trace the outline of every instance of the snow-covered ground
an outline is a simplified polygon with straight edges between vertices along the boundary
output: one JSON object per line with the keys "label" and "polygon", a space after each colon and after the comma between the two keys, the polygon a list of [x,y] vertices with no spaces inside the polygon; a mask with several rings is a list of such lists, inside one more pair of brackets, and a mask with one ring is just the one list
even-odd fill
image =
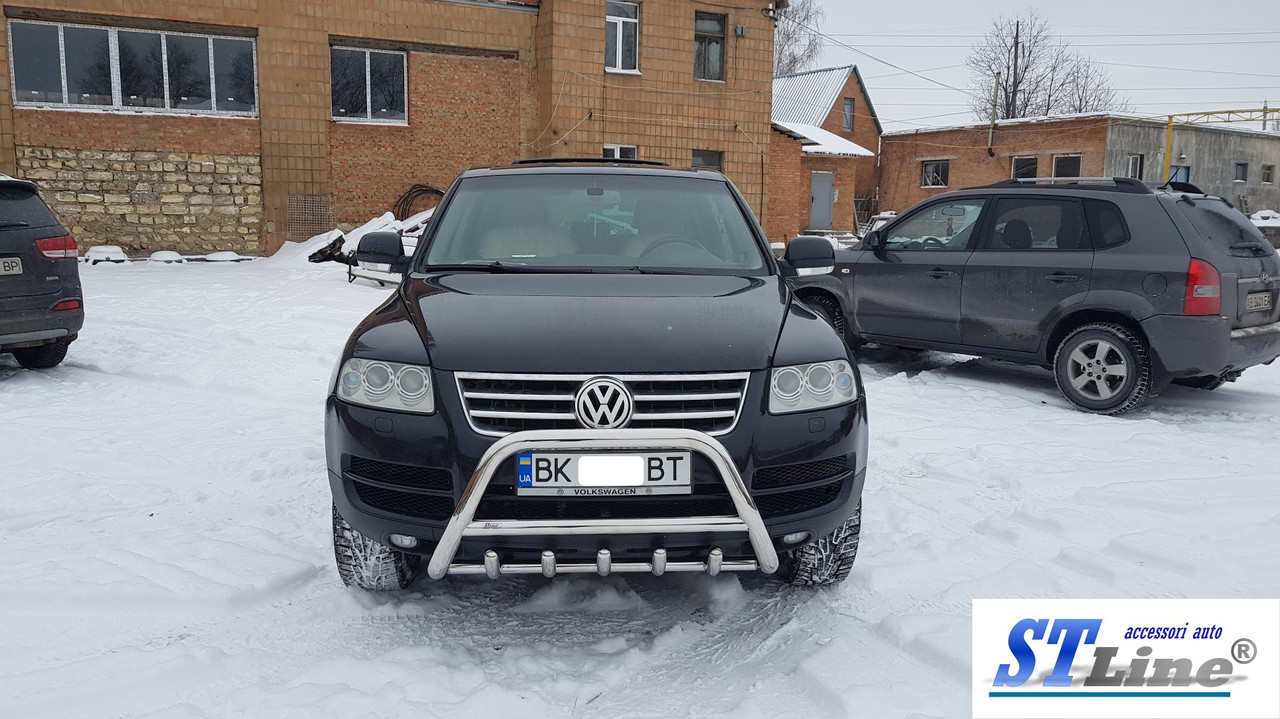
{"label": "snow-covered ground", "polygon": [[1256,369],[1214,393],[1174,388],[1126,418],[1096,417],[1069,410],[1046,371],[950,356],[876,351],[863,363],[873,430],[860,559],[848,583],[837,590],[799,591],[751,577],[584,578],[423,581],[407,592],[375,597],[343,589],[332,567],[321,407],[332,365],[350,329],[390,291],[345,281],[338,265],[313,266],[295,247],[272,259],[243,264],[82,266],[89,320],[63,367],[25,372],[5,355],[0,366],[0,717],[644,717],[960,717],[969,715],[969,610],[973,597],[1274,597],[1280,594],[1280,364]]}

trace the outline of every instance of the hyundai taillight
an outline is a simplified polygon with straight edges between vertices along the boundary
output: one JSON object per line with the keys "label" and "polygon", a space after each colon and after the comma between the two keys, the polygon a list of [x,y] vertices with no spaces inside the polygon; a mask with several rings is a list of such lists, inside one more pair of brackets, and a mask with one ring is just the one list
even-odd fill
{"label": "hyundai taillight", "polygon": [[73,259],[77,257],[78,249],[75,239],[70,236],[57,237],[37,240],[35,244],[40,253],[49,259]]}
{"label": "hyundai taillight", "polygon": [[1221,285],[1219,273],[1213,265],[1201,259],[1192,259],[1188,268],[1184,307],[1184,314],[1206,316],[1219,314],[1221,309]]}
{"label": "hyundai taillight", "polygon": [[53,311],[65,311],[81,309],[82,305],[80,301],[81,300],[74,299],[70,300],[66,300],[59,302],[53,307]]}

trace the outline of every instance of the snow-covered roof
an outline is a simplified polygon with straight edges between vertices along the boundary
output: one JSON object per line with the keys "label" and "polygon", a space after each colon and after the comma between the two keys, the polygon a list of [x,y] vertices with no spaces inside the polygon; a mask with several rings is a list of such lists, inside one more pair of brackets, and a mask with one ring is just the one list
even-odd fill
{"label": "snow-covered roof", "polygon": [[803,151],[809,154],[857,157],[874,156],[874,153],[859,145],[815,125],[791,122],[774,121],[773,125],[786,133],[800,140],[803,146]]}
{"label": "snow-covered roof", "polygon": [[[1106,120],[1123,124],[1156,126],[1163,127],[1167,126],[1167,116],[1144,116],[1130,113],[1110,112],[1083,113],[1015,118],[999,120],[995,123],[997,128],[1025,125],[1048,124],[1086,119]],[[974,123],[912,129],[898,130],[882,133],[886,137],[904,136],[928,133],[964,130],[985,129],[991,126],[989,122],[974,122]],[[1280,138],[1276,132],[1265,132],[1249,127],[1235,127],[1218,124],[1201,124],[1191,125],[1176,123],[1176,129],[1208,130]]]}
{"label": "snow-covered roof", "polygon": [[852,75],[857,79],[870,114],[878,131],[883,132],[882,127],[856,65],[848,65],[777,76],[773,77],[772,122],[787,122],[821,126],[835,109],[844,87]]}

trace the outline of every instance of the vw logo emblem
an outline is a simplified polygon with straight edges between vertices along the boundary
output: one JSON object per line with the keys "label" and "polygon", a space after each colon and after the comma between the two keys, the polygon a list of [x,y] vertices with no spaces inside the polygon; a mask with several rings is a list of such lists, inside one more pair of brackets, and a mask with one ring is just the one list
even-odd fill
{"label": "vw logo emblem", "polygon": [[630,390],[620,381],[610,378],[597,378],[585,382],[576,394],[574,407],[576,419],[581,426],[588,429],[617,429],[624,428],[631,422],[634,410],[634,401]]}

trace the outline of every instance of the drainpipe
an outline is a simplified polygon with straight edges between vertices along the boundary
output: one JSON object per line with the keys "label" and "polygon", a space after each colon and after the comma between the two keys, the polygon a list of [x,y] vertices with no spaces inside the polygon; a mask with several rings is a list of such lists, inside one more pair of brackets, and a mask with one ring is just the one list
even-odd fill
{"label": "drainpipe", "polygon": [[992,103],[991,122],[989,130],[989,138],[987,150],[989,157],[994,157],[993,142],[998,110],[998,101],[1001,78],[1001,74],[997,72],[995,78],[995,85],[993,93]]}

